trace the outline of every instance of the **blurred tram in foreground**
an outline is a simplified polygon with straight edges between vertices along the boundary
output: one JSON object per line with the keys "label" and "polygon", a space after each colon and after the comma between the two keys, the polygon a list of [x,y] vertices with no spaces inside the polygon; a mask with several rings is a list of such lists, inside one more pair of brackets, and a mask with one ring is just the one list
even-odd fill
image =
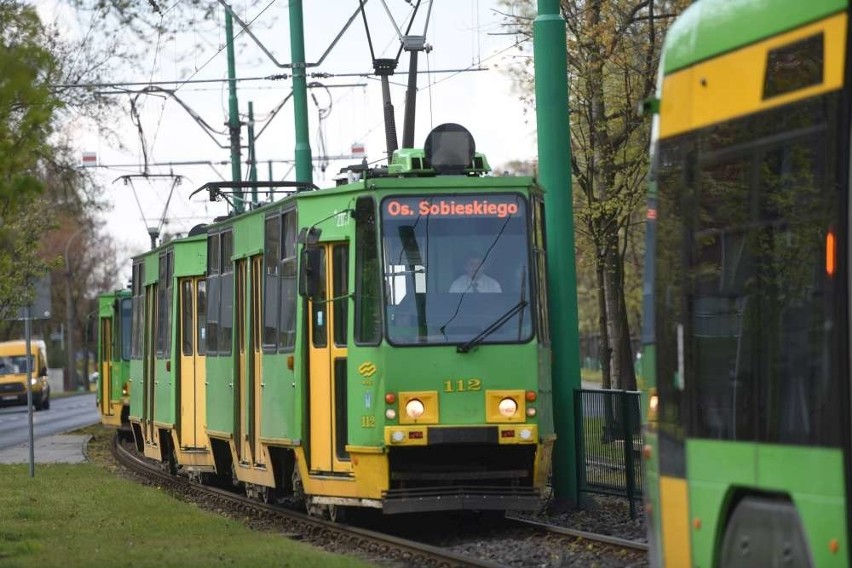
{"label": "blurred tram in foreground", "polygon": [[[426,148],[397,150],[389,167],[347,170],[348,181],[327,189],[292,182],[282,198],[245,213],[218,220],[134,259],[130,419],[138,449],[177,472],[224,477],[260,500],[303,502],[310,513],[338,519],[347,507],[369,507],[392,513],[438,510],[537,510],[541,505],[555,439],[552,414],[542,190],[531,177],[486,177],[487,165],[469,133],[457,125],[441,125],[427,139]],[[205,186],[217,199],[235,184],[216,183]]]}
{"label": "blurred tram in foreground", "polygon": [[128,425],[129,395],[129,375],[131,332],[131,302],[129,290],[119,290],[102,294],[98,297],[98,360],[97,369],[98,377],[96,397],[102,424],[117,427]]}
{"label": "blurred tram in foreground", "polygon": [[849,192],[850,118],[848,6],[844,0],[703,0],[693,4],[670,29],[664,47],[652,147],[653,171],[648,213],[643,372],[650,386],[647,420],[647,513],[654,566],[848,566],[850,562],[850,411]]}

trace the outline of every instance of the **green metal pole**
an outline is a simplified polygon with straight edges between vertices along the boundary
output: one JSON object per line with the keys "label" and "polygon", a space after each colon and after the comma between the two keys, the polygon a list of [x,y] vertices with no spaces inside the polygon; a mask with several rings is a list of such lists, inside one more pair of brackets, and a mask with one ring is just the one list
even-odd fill
{"label": "green metal pole", "polygon": [[538,0],[538,14],[534,22],[534,65],[540,181],[545,190],[550,325],[553,351],[552,370],[554,417],[557,438],[553,460],[553,482],[556,499],[564,506],[573,506],[579,501],[576,467],[576,448],[573,398],[575,389],[580,388],[578,323],[572,195],[570,134],[567,78],[566,25],[560,13],[560,0]]}
{"label": "green metal pole", "polygon": [[[237,182],[242,181],[240,158],[240,127],[236,86],[233,24],[230,8],[225,10],[225,19],[227,50],[227,58],[229,85],[229,119],[228,124],[230,135],[232,181]],[[242,213],[244,209],[242,193],[239,188],[234,188],[234,207],[237,214]]]}
{"label": "green metal pole", "polygon": [[295,148],[296,176],[297,181],[312,182],[312,160],[308,127],[306,72],[302,4],[302,0],[290,0],[289,7],[292,65],[293,92],[296,144]]}
{"label": "green metal pole", "polygon": [[[273,181],[273,165],[272,160],[268,160],[268,177],[269,181]],[[267,199],[270,200],[272,199],[272,194],[271,192],[272,188],[270,187],[268,192],[267,193]]]}
{"label": "green metal pole", "polygon": [[[255,139],[254,124],[253,103],[251,100],[248,104],[248,133],[249,155],[249,179],[252,183],[257,181],[257,167]],[[252,203],[256,206],[258,203],[258,199],[257,186],[252,187]]]}

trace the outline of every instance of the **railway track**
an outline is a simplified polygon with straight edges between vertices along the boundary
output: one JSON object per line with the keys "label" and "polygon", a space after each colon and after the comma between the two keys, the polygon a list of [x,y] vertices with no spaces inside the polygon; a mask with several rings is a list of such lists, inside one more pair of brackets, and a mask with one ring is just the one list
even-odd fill
{"label": "railway track", "polygon": [[130,452],[115,438],[112,445],[116,461],[136,474],[161,486],[191,497],[199,497],[219,503],[246,516],[273,524],[280,530],[291,537],[320,546],[332,542],[371,557],[402,566],[411,565],[439,568],[462,567],[489,568],[499,568],[506,565],[487,560],[483,560],[456,553],[433,546],[348,525],[335,523],[284,508],[268,505],[228,491],[195,483],[183,478],[175,477],[164,472],[158,467]]}
{"label": "railway track", "polygon": [[[372,530],[326,520],[284,507],[265,504],[227,490],[194,483],[185,478],[168,475],[160,466],[140,457],[114,439],[112,446],[116,460],[137,475],[178,495],[228,511],[294,538],[343,554],[359,555],[364,558],[388,566],[474,567],[541,566],[568,564],[583,565],[591,562],[590,555],[599,566],[642,566],[647,564],[647,544],[640,542],[510,516],[490,527],[473,528],[466,536],[454,533],[467,531],[440,530],[434,523],[415,528],[410,532],[398,532],[390,526]],[[530,557],[529,546],[534,554],[550,560],[543,564]]]}
{"label": "railway track", "polygon": [[634,552],[636,551],[648,553],[648,545],[644,543],[612,536],[599,534],[565,527],[561,527],[524,519],[516,518],[508,518],[510,522],[534,528],[547,533],[582,539]]}

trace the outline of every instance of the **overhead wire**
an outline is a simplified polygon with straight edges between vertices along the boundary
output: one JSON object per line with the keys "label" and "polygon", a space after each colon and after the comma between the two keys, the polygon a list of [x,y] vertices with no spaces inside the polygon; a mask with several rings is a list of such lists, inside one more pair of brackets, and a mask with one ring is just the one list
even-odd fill
{"label": "overhead wire", "polygon": [[[185,80],[179,81],[180,85],[175,88],[175,91],[179,90],[184,84],[185,86],[187,80],[191,79],[218,56],[225,49],[230,46],[230,43],[224,44],[220,41],[220,48],[204,63],[200,67],[196,67],[195,71]],[[271,0],[259,13],[246,24],[246,27],[250,27],[260,16],[274,4],[276,0]],[[241,30],[234,34],[233,41],[234,41],[243,34],[243,30]],[[221,35],[221,29],[217,26],[217,29]],[[217,14],[218,12],[218,3],[217,5]]]}

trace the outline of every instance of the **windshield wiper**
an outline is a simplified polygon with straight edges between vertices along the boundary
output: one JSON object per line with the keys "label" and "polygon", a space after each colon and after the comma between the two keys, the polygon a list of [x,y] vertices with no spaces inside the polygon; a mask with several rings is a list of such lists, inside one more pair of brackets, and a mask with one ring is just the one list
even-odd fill
{"label": "windshield wiper", "polygon": [[457,347],[457,353],[466,353],[479,344],[486,338],[500,328],[514,316],[525,308],[529,303],[525,300],[521,300],[514,306],[496,320],[477,335],[465,343]]}

